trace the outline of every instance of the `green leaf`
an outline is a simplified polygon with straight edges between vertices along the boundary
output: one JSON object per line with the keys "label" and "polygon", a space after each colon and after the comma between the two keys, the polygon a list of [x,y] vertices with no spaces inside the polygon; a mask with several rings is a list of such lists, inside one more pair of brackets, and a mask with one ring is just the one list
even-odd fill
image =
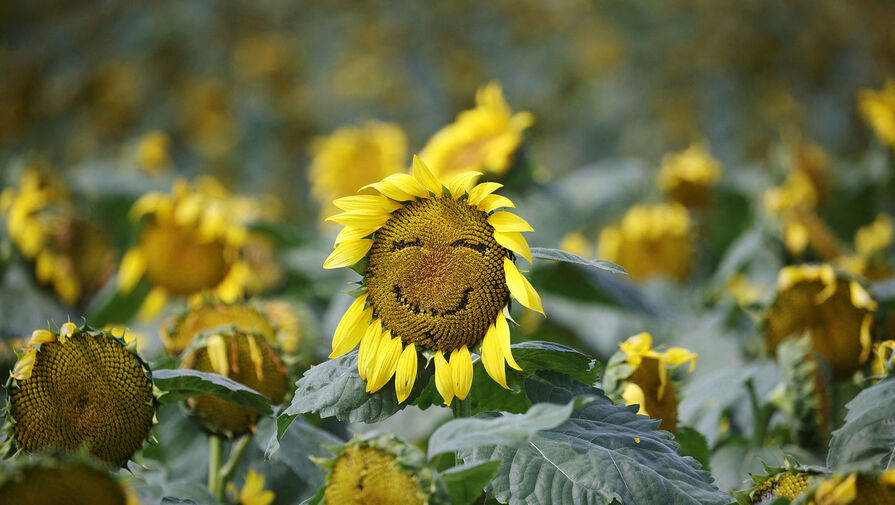
{"label": "green leaf", "polygon": [[446,484],[452,505],[469,505],[476,501],[483,493],[484,488],[490,481],[501,465],[501,461],[489,461],[481,464],[463,465],[452,468],[441,474],[442,479]]}
{"label": "green leaf", "polygon": [[874,469],[883,470],[895,467],[895,378],[890,377],[862,391],[847,405],[848,409],[844,425],[833,433],[826,465],[835,470]]}
{"label": "green leaf", "polygon": [[537,341],[528,341],[511,345],[513,356],[524,372],[529,375],[535,372],[547,370],[566,374],[581,382],[588,384],[595,384],[599,379],[600,366],[596,359],[586,354],[566,346],[549,342]]}
{"label": "green leaf", "polygon": [[533,403],[566,403],[578,396],[589,395],[594,399],[556,427],[537,432],[525,446],[518,448],[495,445],[482,446],[461,451],[459,456],[468,464],[497,460],[503,463],[487,489],[501,502],[516,505],[532,503],[561,503],[565,505],[625,503],[640,503],[725,505],[732,501],[731,497],[711,484],[711,476],[700,468],[694,459],[681,456],[669,433],[657,430],[658,422],[636,414],[636,408],[615,405],[598,389],[576,381],[569,376],[544,372],[525,379],[525,390]]}
{"label": "green leaf", "polygon": [[273,412],[268,399],[260,393],[246,386],[226,377],[213,373],[208,373],[185,369],[159,370],[154,372],[152,377],[155,388],[159,391],[159,401],[164,404],[169,403],[176,403],[186,399],[204,394],[210,394],[241,407],[253,410],[269,416]]}
{"label": "green leaf", "polygon": [[161,501],[161,505],[167,505],[186,504],[197,505],[195,501],[186,499],[181,499],[169,496],[164,496]]}
{"label": "green leaf", "polygon": [[533,247],[531,251],[533,258],[571,263],[581,265],[616,274],[627,274],[626,270],[622,267],[609,261],[596,259],[586,259],[571,253],[557,249]]}
{"label": "green leaf", "polygon": [[697,460],[705,470],[709,471],[710,452],[706,438],[695,429],[685,426],[678,426],[674,435],[674,439],[679,445],[679,451],[682,456],[690,456]]}
{"label": "green leaf", "polygon": [[455,419],[447,422],[437,429],[431,436],[428,443],[428,455],[430,459],[440,453],[465,449],[491,444],[513,447],[525,446],[537,431],[553,428],[568,419],[578,400],[574,398],[564,405],[545,403],[532,406],[526,414],[506,414],[484,417]]}
{"label": "green leaf", "polygon": [[322,468],[311,461],[310,457],[324,458],[331,457],[331,453],[324,447],[344,444],[346,442],[328,432],[313,426],[302,419],[294,423],[279,437],[277,433],[278,429],[277,423],[272,419],[266,418],[259,423],[254,439],[256,447],[264,452],[265,460],[284,463],[296,476],[306,483],[310,489],[315,489],[323,484],[326,473]]}
{"label": "green leaf", "polygon": [[301,505],[318,505],[324,502],[326,487],[324,486],[319,489],[315,495],[302,502],[301,501]]}

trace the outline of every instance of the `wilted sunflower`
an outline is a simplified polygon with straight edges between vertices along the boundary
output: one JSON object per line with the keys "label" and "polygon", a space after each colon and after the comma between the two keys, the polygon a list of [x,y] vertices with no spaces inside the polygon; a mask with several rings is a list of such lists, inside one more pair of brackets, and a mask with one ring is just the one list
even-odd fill
{"label": "wilted sunflower", "polygon": [[178,355],[189,346],[193,339],[202,332],[220,327],[235,327],[247,332],[263,335],[271,344],[276,343],[275,332],[267,317],[253,306],[246,303],[218,303],[206,302],[198,307],[186,310],[178,316],[166,320],[160,327],[160,336],[167,352],[172,355]]}
{"label": "wilted sunflower", "polygon": [[65,187],[59,180],[37,169],[29,168],[22,173],[18,189],[8,188],[0,195],[0,211],[6,215],[8,234],[25,258],[34,261],[35,275],[39,282],[51,286],[63,303],[73,304],[84,296],[96,292],[113,273],[117,255],[108,239],[101,229],[78,214]]}
{"label": "wilted sunflower", "polygon": [[521,143],[523,131],[533,124],[534,116],[528,112],[513,113],[503,96],[500,84],[493,82],[478,89],[476,95],[476,108],[460,112],[455,121],[434,134],[423,149],[420,156],[435,175],[445,180],[462,173],[470,171],[481,171],[497,177],[506,173],[512,165],[516,153]]}
{"label": "wilted sunflower", "polygon": [[[201,335],[192,345],[193,350],[183,359],[182,367],[203,372],[212,372],[229,378],[251,388],[267,397],[274,406],[282,402],[287,390],[287,380],[286,371],[278,355],[264,336],[234,328],[222,329]],[[188,400],[188,404],[198,415],[205,427],[217,434],[229,437],[236,437],[252,431],[259,416],[258,412],[240,407],[211,395],[201,395]]]}
{"label": "wilted sunflower", "polygon": [[684,206],[675,203],[671,204],[636,205],[627,212],[618,225],[608,226],[601,231],[598,243],[598,254],[600,258],[616,263],[624,267],[632,278],[640,280],[655,276],[664,275],[677,280],[684,280],[690,271],[693,258],[693,241],[690,214]]}
{"label": "wilted sunflower", "polygon": [[717,183],[721,176],[721,166],[719,161],[712,157],[705,143],[695,143],[688,148],[680,152],[668,154],[663,158],[661,167],[656,180],[659,187],[674,201],[688,207],[699,207],[707,204],[709,197],[708,191],[710,187]]}
{"label": "wilted sunflower", "polygon": [[144,275],[154,287],[142,304],[140,316],[144,319],[151,318],[162,309],[170,295],[190,297],[192,301],[200,300],[205,292],[225,302],[231,302],[242,296],[247,280],[253,274],[240,252],[247,239],[246,223],[264,214],[260,204],[249,199],[231,196],[212,178],[199,178],[193,191],[185,180],[178,180],[174,183],[173,194],[149,193],[140,198],[132,207],[130,217],[135,220],[145,218],[138,245],[126,253],[121,262],[119,277],[119,290],[129,292]]}
{"label": "wilted sunflower", "polygon": [[317,463],[329,471],[326,481],[326,487],[322,504],[335,505],[393,504],[398,505],[444,505],[449,502],[445,486],[434,469],[430,467],[424,455],[418,450],[402,442],[389,434],[385,434],[351,441],[343,447],[335,448],[336,456],[330,459],[314,459]]}
{"label": "wilted sunflower", "polygon": [[895,148],[895,80],[889,79],[881,90],[862,90],[858,96],[858,109],[861,116],[873,129],[880,140],[891,147]]}
{"label": "wilted sunflower", "polygon": [[44,455],[25,461],[18,458],[11,463],[3,462],[7,466],[0,478],[0,502],[21,505],[132,505],[140,505],[133,489],[101,468],[87,461],[80,461],[76,458],[69,460]]}
{"label": "wilted sunflower", "polygon": [[141,448],[153,423],[156,402],[153,395],[149,369],[137,355],[127,348],[124,342],[108,333],[84,327],[79,329],[72,323],[65,323],[58,334],[45,330],[36,330],[27,343],[23,354],[15,366],[8,387],[10,415],[17,444],[30,453],[54,447],[72,452],[85,445],[93,455],[111,464],[124,465],[134,452]]}
{"label": "wilted sunflower", "polygon": [[321,216],[329,215],[337,210],[330,202],[334,199],[355,194],[361,187],[378,181],[385,177],[405,170],[407,153],[407,136],[398,125],[375,122],[368,122],[356,127],[342,127],[329,136],[315,139],[310,146],[312,162],[309,172],[309,178],[312,183],[312,193],[323,206]]}
{"label": "wilted sunflower", "polygon": [[638,413],[661,421],[660,428],[675,433],[677,424],[677,412],[678,402],[675,390],[668,373],[668,366],[676,366],[689,362],[691,367],[687,370],[691,373],[698,359],[697,355],[687,349],[676,347],[660,352],[652,348],[652,336],[648,333],[640,333],[619,344],[620,352],[609,362],[613,369],[617,369],[615,365],[623,361],[627,366],[623,371],[619,370],[614,374],[620,374],[621,396],[627,405],[640,405]]}
{"label": "wilted sunflower", "polygon": [[416,156],[413,163],[413,175],[395,174],[371,185],[381,196],[365,195],[340,198],[333,203],[345,211],[328,219],[345,226],[336,239],[336,248],[324,263],[324,268],[346,267],[361,263],[363,271],[362,293],[348,309],[335,331],[331,358],[344,355],[360,343],[358,367],[370,393],[380,390],[394,374],[398,401],[403,402],[411,392],[417,372],[417,350],[434,353],[436,386],[448,406],[454,397],[465,399],[471,387],[473,367],[469,349],[482,341],[481,360],[491,378],[506,387],[504,362],[519,369],[511,354],[509,328],[505,314],[510,294],[523,305],[543,314],[539,295],[514,265],[512,251],[531,261],[529,246],[521,233],[533,229],[517,215],[496,209],[515,206],[509,199],[492,193],[502,185],[484,182],[469,189],[480,174],[472,171],[455,176],[445,187]]}
{"label": "wilted sunflower", "polygon": [[873,475],[855,473],[847,476],[835,475],[822,479],[812,493],[809,505],[890,505],[895,502],[895,470],[890,469],[877,476]]}
{"label": "wilted sunflower", "polygon": [[872,329],[877,303],[857,281],[848,279],[835,271],[832,266],[825,264],[789,266],[782,268],[778,275],[776,298],[765,314],[764,342],[773,353],[784,339],[807,332],[811,335],[812,346],[829,364],[837,377],[844,377],[851,374],[867,361],[871,349]]}

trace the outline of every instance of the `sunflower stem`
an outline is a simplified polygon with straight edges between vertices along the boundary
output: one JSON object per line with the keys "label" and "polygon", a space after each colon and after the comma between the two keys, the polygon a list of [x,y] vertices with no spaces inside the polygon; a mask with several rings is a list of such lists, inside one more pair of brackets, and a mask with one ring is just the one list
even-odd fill
{"label": "sunflower stem", "polygon": [[233,475],[242,456],[253,438],[251,434],[247,434],[236,441],[231,448],[227,462],[219,469],[219,484],[222,494],[227,485],[232,479]]}
{"label": "sunflower stem", "polygon": [[223,444],[223,439],[212,434],[209,438],[209,458],[208,481],[208,488],[211,493],[219,499],[223,499],[223,486],[220,485],[220,472]]}
{"label": "sunflower stem", "polygon": [[463,400],[457,399],[452,403],[451,407],[454,418],[460,418],[471,417],[472,414],[471,409],[471,403],[467,400]]}
{"label": "sunflower stem", "polygon": [[753,445],[757,447],[763,445],[765,437],[767,432],[767,428],[774,409],[771,404],[761,405],[758,399],[752,379],[750,378],[745,384],[748,393],[749,399],[753,412],[753,428],[752,441]]}

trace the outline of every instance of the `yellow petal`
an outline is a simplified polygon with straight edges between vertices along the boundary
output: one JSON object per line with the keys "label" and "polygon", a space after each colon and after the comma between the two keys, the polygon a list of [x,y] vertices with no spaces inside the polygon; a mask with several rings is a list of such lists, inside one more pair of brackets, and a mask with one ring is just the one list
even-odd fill
{"label": "yellow petal", "polygon": [[405,201],[412,200],[416,197],[421,198],[429,198],[429,191],[422,187],[418,180],[411,175],[399,173],[390,175],[381,181],[365,186],[360,189],[365,189],[371,187],[375,189],[385,196],[397,201]]}
{"label": "yellow petal", "polygon": [[417,155],[413,155],[412,168],[413,177],[426,189],[437,197],[442,196],[442,184],[432,173]]}
{"label": "yellow petal", "polygon": [[469,197],[467,201],[470,205],[477,206],[481,201],[484,198],[503,186],[502,184],[491,182],[486,182],[477,185],[469,191]]}
{"label": "yellow petal", "polygon": [[65,343],[67,339],[73,336],[77,328],[75,324],[71,322],[67,322],[62,325],[60,329],[59,340],[61,343]]}
{"label": "yellow petal", "polygon": [[473,367],[471,357],[466,344],[459,349],[452,350],[449,363],[452,375],[454,393],[459,400],[465,400],[470,390],[473,378]]}
{"label": "yellow petal", "polygon": [[436,352],[435,361],[435,371],[436,387],[438,391],[444,399],[445,405],[449,406],[454,398],[453,379],[452,373],[450,365],[443,355],[441,350]]}
{"label": "yellow petal", "polygon": [[37,353],[37,350],[31,349],[24,354],[15,364],[13,369],[10,373],[11,377],[17,380],[25,380],[30,378]]}
{"label": "yellow petal", "polygon": [[518,232],[502,232],[494,230],[494,239],[502,246],[520,255],[531,263],[533,261],[529,246],[525,238]]}
{"label": "yellow petal", "polygon": [[504,356],[496,333],[495,326],[491,325],[487,331],[483,340],[482,349],[482,356],[481,360],[489,376],[497,383],[506,389],[510,389],[506,382]]}
{"label": "yellow petal", "polygon": [[465,194],[472,186],[478,178],[484,175],[480,172],[476,171],[466,171],[455,175],[449,180],[448,187],[452,197],[459,198]]}
{"label": "yellow petal", "polygon": [[637,414],[644,415],[649,415],[644,406],[645,404],[645,395],[642,389],[636,384],[632,383],[628,383],[622,393],[622,397],[626,405],[632,405],[636,404],[640,406]]}
{"label": "yellow petal", "polygon": [[344,242],[338,245],[325,261],[323,267],[326,269],[331,269],[351,266],[361,260],[369,251],[373,244],[373,239],[361,239],[357,240]]}
{"label": "yellow petal", "polygon": [[168,296],[166,290],[160,287],[156,287],[151,290],[143,301],[137,315],[139,321],[147,322],[155,318],[162,310],[166,305]]}
{"label": "yellow petal", "polygon": [[377,226],[381,226],[391,218],[391,213],[380,209],[359,209],[343,212],[326,218],[326,221],[331,221],[346,226],[361,228]]}
{"label": "yellow petal", "polygon": [[372,308],[368,309],[369,313],[365,312],[365,303],[368,295],[364,294],[356,298],[346,311],[335,330],[332,342],[332,352],[328,358],[335,358],[341,356],[353,349],[361,340],[367,327],[367,323],[372,312]]}
{"label": "yellow petal", "polygon": [[262,382],[264,378],[263,369],[264,362],[261,348],[259,346],[256,339],[248,335],[247,340],[249,347],[249,356],[254,368],[256,377]]}
{"label": "yellow petal", "polygon": [[34,346],[56,341],[56,336],[51,332],[47,330],[35,330],[26,344],[26,348],[33,348]]}
{"label": "yellow petal", "polygon": [[341,229],[334,242],[334,247],[341,243],[362,239],[367,237],[380,228],[380,226],[375,226],[362,228],[350,227],[346,226]]}
{"label": "yellow petal", "polygon": [[56,264],[56,258],[54,254],[46,249],[39,251],[35,261],[35,275],[40,283],[46,283],[50,281],[55,270]]}
{"label": "yellow petal", "polygon": [[228,376],[230,368],[226,342],[220,334],[215,334],[207,338],[206,345],[206,350],[211,366],[215,373],[224,376]]}
{"label": "yellow petal", "polygon": [[508,323],[503,313],[499,312],[496,318],[494,326],[495,328],[495,333],[500,350],[508,365],[517,370],[522,371],[521,367],[517,364],[512,355],[511,348],[511,337]]}
{"label": "yellow petal", "polygon": [[530,232],[535,230],[522,218],[512,213],[505,211],[499,211],[491,215],[487,218],[487,222],[493,226],[495,230],[502,232]]}
{"label": "yellow petal", "polygon": [[478,205],[479,210],[489,213],[499,208],[515,208],[514,203],[509,199],[501,195],[491,194],[482,199]]}
{"label": "yellow petal", "polygon": [[675,347],[669,349],[662,354],[662,360],[666,365],[676,366],[690,361],[690,366],[687,373],[692,372],[698,360],[697,354],[684,348]]}
{"label": "yellow petal", "polygon": [[146,268],[146,259],[140,249],[132,249],[123,256],[119,270],[118,281],[119,292],[126,293],[130,292],[142,276]]}
{"label": "yellow petal", "polygon": [[358,371],[361,378],[366,380],[368,375],[372,375],[372,366],[375,361],[376,354],[382,333],[381,328],[381,324],[377,319],[367,327],[361,342],[358,357]]}
{"label": "yellow petal", "polygon": [[415,345],[410,343],[402,352],[398,361],[395,379],[395,386],[398,403],[403,403],[408,397],[412,391],[417,373],[418,360]]}
{"label": "yellow petal", "polygon": [[402,207],[402,204],[383,196],[375,195],[355,195],[334,199],[333,203],[336,207],[344,211],[367,209],[380,210],[392,212]]}
{"label": "yellow petal", "polygon": [[391,338],[390,331],[386,330],[382,336],[382,340],[376,355],[376,361],[373,372],[368,379],[366,391],[370,393],[374,393],[380,389],[390,380],[396,369],[397,363],[402,351],[402,345],[400,337]]}
{"label": "yellow petal", "polygon": [[504,267],[507,285],[512,295],[519,303],[528,308],[536,311],[544,315],[540,297],[529,282],[519,271],[514,264],[509,258],[504,257]]}
{"label": "yellow petal", "polygon": [[859,340],[862,349],[859,358],[859,363],[864,364],[869,357],[872,345],[871,342],[871,326],[873,322],[873,314],[867,313],[863,318],[860,329]]}

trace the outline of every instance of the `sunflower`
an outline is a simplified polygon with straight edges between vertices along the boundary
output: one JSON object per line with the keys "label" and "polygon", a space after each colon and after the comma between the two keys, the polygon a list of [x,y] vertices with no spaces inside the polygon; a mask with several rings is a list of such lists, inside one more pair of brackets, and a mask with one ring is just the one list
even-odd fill
{"label": "sunflower", "polygon": [[891,147],[895,147],[895,80],[889,79],[881,90],[862,90],[858,96],[858,109],[861,116],[873,129],[880,140]]}
{"label": "sunflower", "polygon": [[420,157],[430,166],[433,173],[445,180],[468,171],[482,171],[495,176],[501,176],[509,170],[522,140],[522,132],[533,124],[534,116],[528,112],[513,113],[503,96],[500,84],[493,82],[478,89],[476,95],[476,107],[460,113],[454,122],[435,133],[420,153]]}
{"label": "sunflower", "polygon": [[877,476],[873,475],[853,473],[847,476],[837,474],[820,480],[817,486],[811,495],[810,505],[889,505],[895,502],[895,470],[890,469]]}
{"label": "sunflower", "polygon": [[264,215],[253,200],[230,196],[213,178],[198,179],[194,191],[185,180],[176,180],[172,194],[150,193],[140,198],[132,207],[130,217],[135,220],[145,219],[138,245],[122,257],[118,282],[120,291],[129,292],[143,276],[154,286],[139,311],[143,320],[153,318],[165,305],[170,295],[189,297],[191,302],[198,302],[206,293],[225,302],[231,302],[242,296],[252,271],[244,259],[241,248],[246,244],[247,234],[245,223]]}
{"label": "sunflower", "polygon": [[444,484],[419,450],[404,443],[388,433],[353,440],[344,446],[335,448],[336,457],[328,459],[314,459],[317,463],[329,471],[322,505],[398,504],[403,505],[443,505],[449,502]]}
{"label": "sunflower", "polygon": [[40,456],[24,461],[17,459],[5,469],[4,475],[0,477],[0,493],[3,503],[30,505],[56,505],[62,503],[69,505],[140,505],[135,493],[130,486],[98,466],[88,461],[81,461],[77,458],[63,458],[47,456]]}
{"label": "sunflower", "polygon": [[270,344],[276,343],[275,331],[268,318],[253,306],[245,303],[217,303],[207,302],[198,307],[187,310],[178,316],[167,320],[160,326],[160,336],[166,350],[171,355],[178,355],[186,349],[195,337],[203,332],[220,327],[235,327],[247,332],[260,334],[266,338]]}
{"label": "sunflower", "polygon": [[665,275],[677,280],[684,280],[691,269],[693,258],[693,231],[689,212],[682,204],[668,204],[636,205],[627,212],[619,224],[606,227],[600,233],[598,243],[598,257],[622,265],[634,279],[641,280],[654,276]]}
{"label": "sunflower", "polygon": [[52,447],[73,451],[84,445],[98,458],[111,464],[124,465],[134,452],[141,448],[153,423],[156,402],[153,395],[149,369],[142,360],[128,349],[123,341],[106,332],[96,331],[86,327],[78,329],[71,322],[63,324],[58,334],[45,330],[36,330],[27,343],[23,354],[14,367],[8,388],[9,412],[13,422],[13,432],[17,443],[26,451],[33,452]]}
{"label": "sunflower", "polygon": [[688,207],[698,207],[706,205],[709,197],[708,192],[709,187],[717,183],[721,176],[721,166],[719,161],[712,157],[705,143],[695,143],[684,151],[668,154],[663,158],[661,167],[656,179],[658,186],[674,201]]}
{"label": "sunflower", "polygon": [[[182,368],[217,373],[249,387],[267,397],[274,406],[283,402],[287,389],[287,379],[285,367],[274,349],[262,335],[247,332],[237,328],[221,328],[201,335],[191,346],[193,350],[183,359]],[[237,437],[252,431],[259,416],[258,412],[233,405],[225,400],[209,395],[201,395],[188,400],[188,404],[206,428],[216,434],[232,438]]]}
{"label": "sunflower", "polygon": [[812,346],[828,363],[837,377],[845,377],[851,374],[869,359],[872,338],[871,332],[877,303],[859,283],[836,272],[830,264],[789,266],[782,268],[778,275],[776,298],[765,313],[764,340],[770,351],[774,353],[785,338],[807,332],[811,335]]}
{"label": "sunflower", "polygon": [[331,358],[342,356],[359,344],[358,369],[370,393],[380,390],[394,374],[398,402],[403,402],[412,390],[417,371],[417,350],[422,351],[435,361],[436,387],[448,406],[454,397],[465,399],[471,387],[473,367],[470,349],[481,342],[482,362],[489,376],[506,388],[504,361],[518,370],[510,350],[510,337],[506,314],[510,294],[525,307],[543,313],[539,295],[515,266],[513,252],[531,261],[530,249],[521,232],[533,230],[523,219],[499,208],[515,206],[510,200],[493,192],[502,185],[491,182],[471,186],[480,174],[472,171],[457,175],[445,187],[416,156],[413,160],[413,175],[395,174],[369,186],[381,194],[339,198],[333,203],[345,211],[328,218],[346,227],[337,236],[335,249],[326,260],[323,268],[353,267],[363,272],[361,293],[344,314],[334,334]]}
{"label": "sunflower", "polygon": [[312,183],[312,195],[325,205],[321,210],[321,216],[329,215],[337,210],[330,202],[335,199],[355,194],[360,187],[373,183],[385,177],[405,170],[408,150],[406,135],[398,125],[387,123],[368,122],[356,127],[342,127],[329,136],[315,139],[310,146],[312,161],[309,171],[309,177]]}

